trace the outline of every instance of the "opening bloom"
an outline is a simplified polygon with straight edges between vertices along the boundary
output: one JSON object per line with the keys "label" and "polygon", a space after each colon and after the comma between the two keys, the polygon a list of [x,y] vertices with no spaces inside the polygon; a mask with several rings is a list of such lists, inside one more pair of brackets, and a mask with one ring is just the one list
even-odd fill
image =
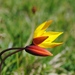
{"label": "opening bloom", "polygon": [[62,43],[63,42],[59,43],[54,42],[54,41],[57,37],[63,33],[64,32],[55,32],[49,31],[47,32],[46,30],[52,22],[52,20],[48,20],[50,21],[47,21],[38,26],[34,32],[33,41],[32,40],[32,45],[28,46],[25,48],[27,52],[33,54],[33,55],[42,56],[52,56],[53,54],[45,49],[46,48],[52,48],[58,46],[62,44]]}

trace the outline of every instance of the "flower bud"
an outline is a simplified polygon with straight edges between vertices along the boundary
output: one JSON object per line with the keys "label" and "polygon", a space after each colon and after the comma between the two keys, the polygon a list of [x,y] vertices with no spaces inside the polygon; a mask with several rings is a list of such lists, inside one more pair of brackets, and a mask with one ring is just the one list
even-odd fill
{"label": "flower bud", "polygon": [[31,46],[26,46],[25,48],[26,52],[27,52],[33,55],[40,56],[52,56],[53,54],[48,51],[47,50],[35,45],[29,45]]}

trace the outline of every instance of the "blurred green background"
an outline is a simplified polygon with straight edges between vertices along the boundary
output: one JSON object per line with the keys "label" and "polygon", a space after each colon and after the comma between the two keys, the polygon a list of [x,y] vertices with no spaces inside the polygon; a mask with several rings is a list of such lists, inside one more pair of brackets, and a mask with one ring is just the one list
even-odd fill
{"label": "blurred green background", "polygon": [[[2,75],[75,75],[75,0],[0,0],[0,52],[5,49],[13,47],[23,47],[30,44],[32,40],[33,34],[34,31],[37,26],[45,21],[50,20],[50,19],[54,21],[53,22],[49,28],[47,29],[51,31],[56,31],[61,32],[61,31],[65,32],[55,41],[61,42],[61,41],[65,42],[61,46],[49,49],[53,54],[55,56],[49,57],[40,57],[34,56],[25,52],[25,51],[20,52],[13,55],[6,59],[4,64],[3,65],[2,71]],[[8,51],[10,52],[6,52],[2,57],[2,58],[8,54],[12,52],[13,51]]]}

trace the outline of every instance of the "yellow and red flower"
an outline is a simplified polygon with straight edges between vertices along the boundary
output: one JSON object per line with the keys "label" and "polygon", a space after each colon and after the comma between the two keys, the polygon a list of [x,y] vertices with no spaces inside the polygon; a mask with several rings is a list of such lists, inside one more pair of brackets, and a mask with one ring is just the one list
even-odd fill
{"label": "yellow and red flower", "polygon": [[62,43],[63,42],[59,43],[54,42],[54,41],[57,37],[63,33],[64,32],[55,32],[49,31],[47,32],[46,30],[52,22],[52,20],[48,20],[50,21],[47,21],[38,26],[34,32],[33,41],[32,40],[32,45],[28,46],[25,48],[27,52],[33,54],[33,55],[42,56],[52,56],[53,54],[45,49],[46,48],[52,48],[58,46],[62,44]]}

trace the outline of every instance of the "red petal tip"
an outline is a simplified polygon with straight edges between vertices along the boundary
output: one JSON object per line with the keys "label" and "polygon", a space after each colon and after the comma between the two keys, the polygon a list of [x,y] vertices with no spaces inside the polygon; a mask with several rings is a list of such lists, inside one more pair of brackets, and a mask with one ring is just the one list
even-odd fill
{"label": "red petal tip", "polygon": [[41,43],[49,37],[47,36],[40,36],[42,37],[37,37],[33,39],[33,44],[37,45]]}

